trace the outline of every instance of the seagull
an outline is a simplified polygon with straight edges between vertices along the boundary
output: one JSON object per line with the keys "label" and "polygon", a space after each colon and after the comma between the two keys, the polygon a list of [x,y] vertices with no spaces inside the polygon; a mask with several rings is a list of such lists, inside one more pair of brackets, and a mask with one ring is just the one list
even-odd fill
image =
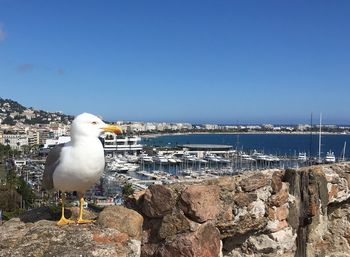
{"label": "seagull", "polygon": [[84,194],[90,187],[96,183],[102,174],[105,166],[104,151],[102,144],[98,137],[105,132],[112,132],[116,134],[122,133],[121,127],[113,125],[108,125],[96,116],[88,113],[83,113],[75,117],[71,125],[71,141],[67,143],[55,146],[50,152],[46,160],[43,178],[43,189],[50,190],[55,189],[62,192],[61,203],[62,201],[62,211],[61,218],[57,224],[62,225],[76,222],[65,218],[64,213],[65,192],[77,191],[79,199],[79,214],[77,222],[79,224],[94,222],[91,220],[84,220],[83,217]]}

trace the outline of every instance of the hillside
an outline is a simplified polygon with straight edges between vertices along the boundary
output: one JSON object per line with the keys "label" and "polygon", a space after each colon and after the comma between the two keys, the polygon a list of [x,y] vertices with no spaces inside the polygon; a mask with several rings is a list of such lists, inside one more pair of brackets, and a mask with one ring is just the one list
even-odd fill
{"label": "hillside", "polygon": [[0,118],[1,124],[16,125],[18,122],[26,124],[47,124],[51,122],[59,122],[67,124],[68,122],[72,121],[74,117],[70,115],[66,115],[60,112],[49,112],[41,110],[37,110],[33,108],[28,108],[13,100],[9,99],[4,99],[0,97]]}

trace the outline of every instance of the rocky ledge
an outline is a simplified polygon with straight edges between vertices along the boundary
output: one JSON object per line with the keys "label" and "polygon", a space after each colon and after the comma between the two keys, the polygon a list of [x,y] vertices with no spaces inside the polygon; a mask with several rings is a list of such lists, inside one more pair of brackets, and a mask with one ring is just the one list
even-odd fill
{"label": "rocky ledge", "polygon": [[[142,227],[143,219],[141,215],[134,211],[121,206],[114,206],[104,209],[98,216],[95,224],[72,225],[58,226],[53,219],[58,218],[47,207],[41,208],[32,211],[19,218],[14,218],[0,226],[0,256],[13,257],[24,257],[55,256],[76,257],[80,256],[89,257],[96,256],[117,257],[140,257]],[[90,211],[87,215],[88,218],[94,218],[95,214]],[[78,210],[72,209],[73,216],[76,216]]]}
{"label": "rocky ledge", "polygon": [[13,219],[0,226],[0,256],[91,256],[194,257],[239,257],[309,257],[313,256],[332,257],[350,257],[350,162],[331,165],[314,166],[296,170],[269,170],[254,172],[246,172],[241,175],[216,179],[189,184],[179,183],[166,186],[155,185],[129,199],[127,208],[119,206],[108,207],[98,214],[96,223],[87,225],[57,226],[53,221],[48,209],[35,210],[18,219]]}

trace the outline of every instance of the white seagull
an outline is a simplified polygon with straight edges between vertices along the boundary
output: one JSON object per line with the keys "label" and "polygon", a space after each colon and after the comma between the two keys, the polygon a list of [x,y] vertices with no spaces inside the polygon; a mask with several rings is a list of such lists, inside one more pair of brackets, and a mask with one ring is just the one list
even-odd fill
{"label": "white seagull", "polygon": [[48,190],[55,189],[62,192],[62,214],[58,224],[62,225],[76,222],[65,218],[64,213],[65,192],[77,191],[80,201],[79,216],[77,222],[78,224],[92,222],[92,220],[83,220],[83,208],[84,200],[83,196],[86,190],[96,183],[102,174],[105,166],[104,151],[102,144],[98,137],[105,132],[112,132],[119,135],[122,131],[119,127],[112,125],[108,125],[99,118],[89,113],[82,113],[73,120],[71,127],[71,141],[65,144],[58,145],[51,150],[46,160],[43,178],[43,188]]}

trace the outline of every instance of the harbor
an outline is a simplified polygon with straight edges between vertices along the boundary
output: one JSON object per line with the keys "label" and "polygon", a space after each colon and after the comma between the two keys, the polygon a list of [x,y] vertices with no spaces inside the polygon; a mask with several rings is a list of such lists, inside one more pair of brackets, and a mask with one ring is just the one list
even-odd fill
{"label": "harbor", "polygon": [[[196,135],[191,135],[192,139],[188,136],[182,135],[186,143],[182,144],[171,144],[172,140],[182,141],[179,136],[167,137],[168,142],[162,145],[157,145],[136,135],[128,136],[124,135],[118,137],[111,134],[107,134],[101,139],[104,146],[106,164],[104,173],[99,182],[86,193],[87,201],[101,205],[110,205],[122,203],[123,196],[122,191],[125,186],[129,185],[135,191],[142,191],[152,184],[165,184],[200,181],[216,178],[222,176],[232,176],[249,171],[254,171],[270,169],[283,169],[290,168],[294,169],[315,164],[342,162],[347,160],[348,153],[346,147],[346,142],[348,135],[334,137],[322,134],[321,139],[323,143],[319,143],[319,134],[312,142],[318,149],[314,150],[314,154],[310,156],[310,152],[293,150],[286,151],[276,150],[270,147],[262,147],[255,149],[244,148],[245,140],[244,135],[239,136],[240,142],[236,141],[232,144],[226,144],[217,142],[227,142],[228,135],[216,135],[217,141],[211,141],[203,137],[207,137],[212,140],[213,135],[200,135],[200,141],[208,143],[199,143]],[[42,194],[41,188],[42,176],[44,170],[45,158],[41,153],[47,152],[58,143],[60,139],[56,142],[51,140],[46,146],[46,151],[39,150],[39,156],[22,156],[22,158],[11,159],[4,162],[4,170],[14,168],[19,176],[23,178],[38,195]],[[283,149],[284,145],[292,142],[300,146],[300,141],[305,139],[304,146],[311,137],[305,138],[305,135],[284,135],[279,137],[279,146]],[[344,140],[343,146],[337,155],[332,149],[323,154],[323,149],[330,146],[329,139],[338,139],[330,143],[333,149]],[[258,143],[265,140],[266,135],[260,135],[254,146],[260,147]],[[269,143],[274,142],[276,135],[270,135]],[[165,138],[153,138],[158,142]],[[230,135],[232,140],[238,138],[234,135]]]}

